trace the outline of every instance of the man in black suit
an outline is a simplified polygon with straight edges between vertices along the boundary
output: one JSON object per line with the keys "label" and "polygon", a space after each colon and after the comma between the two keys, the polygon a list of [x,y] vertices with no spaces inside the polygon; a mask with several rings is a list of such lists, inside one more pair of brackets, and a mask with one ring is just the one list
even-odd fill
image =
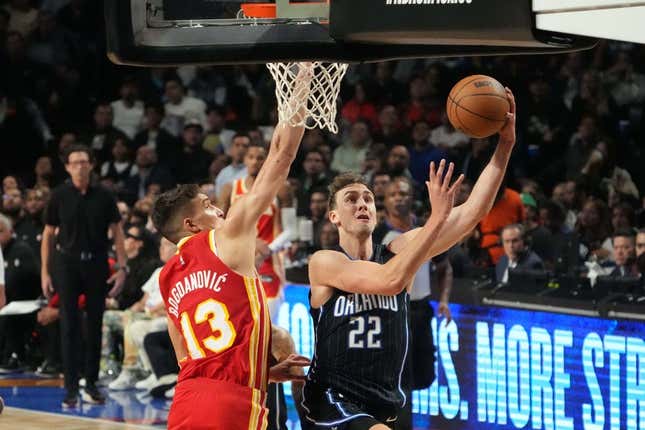
{"label": "man in black suit", "polygon": [[170,170],[174,169],[179,154],[181,150],[181,142],[161,126],[165,113],[164,105],[160,102],[148,102],[145,106],[145,112],[146,124],[145,129],[141,131],[135,136],[134,145],[136,149],[142,146],[149,146],[155,149],[161,164]]}
{"label": "man in black suit", "polygon": [[612,238],[614,262],[615,262],[616,266],[610,274],[610,276],[619,277],[623,277],[638,276],[639,272],[636,264],[635,243],[635,235],[633,231],[629,230],[620,230],[615,233]]}
{"label": "man in black suit", "polygon": [[509,269],[519,269],[540,270],[544,270],[544,265],[539,256],[526,247],[524,240],[524,227],[520,224],[512,224],[504,227],[501,233],[501,237],[504,254],[498,262],[495,269],[497,282],[508,283]]}

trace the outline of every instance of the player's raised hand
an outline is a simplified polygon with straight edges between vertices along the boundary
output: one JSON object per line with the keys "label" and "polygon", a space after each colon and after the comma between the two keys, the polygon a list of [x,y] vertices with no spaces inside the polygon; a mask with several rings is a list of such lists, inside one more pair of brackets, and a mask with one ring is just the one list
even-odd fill
{"label": "player's raised hand", "polygon": [[515,127],[516,121],[516,105],[514,96],[511,90],[507,87],[505,87],[506,93],[510,105],[510,109],[506,116],[506,122],[502,129],[499,131],[500,143],[501,144],[513,146],[516,139],[516,131]]}
{"label": "player's raised hand", "polygon": [[448,216],[454,204],[455,196],[464,178],[462,173],[452,185],[450,185],[451,180],[454,169],[454,163],[449,163],[447,171],[444,176],[444,172],[446,165],[446,160],[442,158],[436,170],[434,161],[430,163],[429,174],[429,179],[426,183],[430,200],[432,207],[432,211],[430,219],[441,220],[445,220]]}
{"label": "player's raised hand", "polygon": [[306,121],[306,109],[307,101],[309,97],[311,89],[311,84],[314,77],[314,63],[310,62],[300,62],[297,66],[298,68],[296,76],[292,83],[292,87],[289,97],[286,102],[289,106],[288,112],[289,122],[292,123],[301,123]]}
{"label": "player's raised hand", "polygon": [[294,354],[290,354],[287,358],[269,369],[269,381],[278,383],[288,381],[304,381],[306,377],[299,368],[310,366],[311,362],[310,359],[306,357]]}

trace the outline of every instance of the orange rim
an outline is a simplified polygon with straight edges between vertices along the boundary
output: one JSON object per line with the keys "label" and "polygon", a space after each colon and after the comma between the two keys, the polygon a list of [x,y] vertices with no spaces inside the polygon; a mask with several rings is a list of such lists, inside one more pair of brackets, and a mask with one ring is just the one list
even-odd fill
{"label": "orange rim", "polygon": [[276,18],[276,3],[251,3],[245,4],[241,4],[241,8],[245,16],[251,18]]}

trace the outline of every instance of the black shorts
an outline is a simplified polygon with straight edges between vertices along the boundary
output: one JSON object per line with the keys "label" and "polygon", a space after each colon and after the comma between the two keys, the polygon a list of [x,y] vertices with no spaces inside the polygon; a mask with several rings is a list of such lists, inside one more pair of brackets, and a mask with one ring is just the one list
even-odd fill
{"label": "black shorts", "polygon": [[404,376],[404,385],[410,389],[417,390],[429,387],[435,379],[435,348],[433,336],[431,329],[431,322],[434,316],[434,310],[430,304],[428,299],[410,302],[410,336],[409,351]]}
{"label": "black shorts", "polygon": [[354,401],[337,390],[307,381],[303,390],[303,405],[306,415],[307,423],[302,426],[303,430],[325,429],[330,430],[366,430],[377,424],[384,424],[393,429],[398,430],[396,409],[395,405],[368,405]]}
{"label": "black shorts", "polygon": [[282,384],[270,383],[268,386],[267,391],[266,406],[268,410],[268,425],[267,430],[287,430],[287,408],[285,399],[283,386]]}

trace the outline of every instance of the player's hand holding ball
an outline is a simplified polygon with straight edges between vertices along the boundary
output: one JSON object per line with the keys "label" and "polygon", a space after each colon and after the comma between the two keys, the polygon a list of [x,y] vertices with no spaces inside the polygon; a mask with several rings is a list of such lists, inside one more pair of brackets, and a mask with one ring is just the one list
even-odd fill
{"label": "player's hand holding ball", "polygon": [[452,89],[448,97],[446,109],[448,117],[453,127],[474,138],[485,138],[500,133],[500,143],[515,144],[515,98],[509,88],[505,87],[492,77],[481,75],[473,75],[460,80]]}

